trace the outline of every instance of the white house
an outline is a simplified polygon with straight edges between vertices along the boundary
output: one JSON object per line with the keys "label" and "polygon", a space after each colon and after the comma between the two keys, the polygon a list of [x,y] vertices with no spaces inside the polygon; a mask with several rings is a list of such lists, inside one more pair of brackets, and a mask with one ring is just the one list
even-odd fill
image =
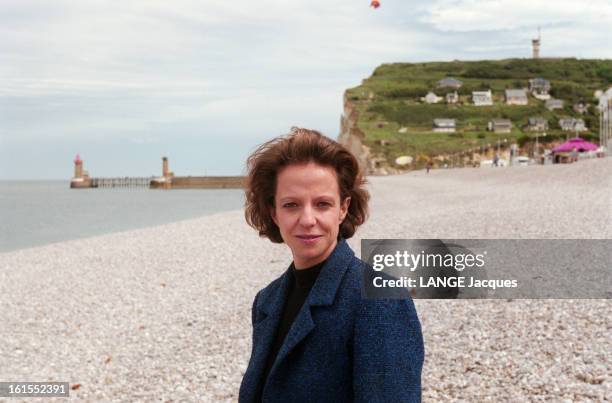
{"label": "white house", "polygon": [[452,133],[456,131],[456,123],[455,119],[448,119],[440,118],[438,119],[434,119],[433,122],[433,131],[436,132],[443,132]]}
{"label": "white house", "polygon": [[458,93],[455,91],[456,92],[446,94],[446,103],[449,104],[454,104],[458,103],[459,99]]}
{"label": "white house", "polygon": [[612,86],[605,91],[605,92],[601,90],[596,91],[595,94],[595,98],[599,98],[599,102],[597,106],[599,110],[604,112],[605,113],[609,103],[612,103]]}
{"label": "white house", "polygon": [[579,132],[588,130],[585,125],[584,119],[568,118],[566,119],[559,119],[559,124],[560,128],[564,131],[577,131]]}
{"label": "white house", "polygon": [[550,99],[545,102],[545,107],[551,111],[555,110],[556,109],[563,109],[564,104],[563,100],[557,99]]}
{"label": "white house", "polygon": [[510,120],[506,119],[492,119],[488,124],[488,129],[496,133],[510,133],[512,128],[512,123]]}
{"label": "white house", "polygon": [[528,120],[527,130],[532,131],[544,131],[548,130],[548,121],[545,119],[541,117],[530,117]]}
{"label": "white house", "polygon": [[528,105],[527,91],[524,89],[506,89],[505,92],[506,103],[509,105]]}
{"label": "white house", "polygon": [[529,80],[529,92],[530,90],[535,98],[542,100],[546,100],[550,99],[549,93],[551,86],[549,81],[542,78],[535,78]]}
{"label": "white house", "polygon": [[472,98],[475,106],[489,106],[493,105],[491,89],[486,91],[476,91],[472,92]]}

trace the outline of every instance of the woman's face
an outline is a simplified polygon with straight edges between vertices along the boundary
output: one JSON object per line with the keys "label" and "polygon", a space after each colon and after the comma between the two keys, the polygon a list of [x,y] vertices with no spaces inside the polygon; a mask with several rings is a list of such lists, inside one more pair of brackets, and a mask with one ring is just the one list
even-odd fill
{"label": "woman's face", "polygon": [[296,269],[304,269],[315,265],[326,259],[335,248],[340,225],[346,216],[350,201],[348,197],[341,203],[339,188],[336,173],[333,168],[319,165],[312,162],[305,164],[287,166],[278,173],[274,207],[271,212],[273,220],[279,228],[282,238],[292,251],[294,262]]}

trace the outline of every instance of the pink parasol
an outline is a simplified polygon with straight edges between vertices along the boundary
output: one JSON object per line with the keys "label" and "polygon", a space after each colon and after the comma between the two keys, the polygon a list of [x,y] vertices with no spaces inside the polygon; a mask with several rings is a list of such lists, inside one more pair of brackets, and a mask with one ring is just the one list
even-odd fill
{"label": "pink parasol", "polygon": [[572,152],[575,148],[577,152],[594,151],[598,149],[598,146],[583,139],[579,137],[575,137],[561,144],[553,149],[553,152],[557,153],[562,152]]}

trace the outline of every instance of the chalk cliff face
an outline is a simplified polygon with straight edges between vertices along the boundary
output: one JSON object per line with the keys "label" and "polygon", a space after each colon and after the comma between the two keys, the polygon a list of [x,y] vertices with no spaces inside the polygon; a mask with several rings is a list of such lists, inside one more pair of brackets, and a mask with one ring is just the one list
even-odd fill
{"label": "chalk cliff face", "polygon": [[359,128],[357,125],[359,114],[353,102],[349,100],[345,91],[344,98],[344,106],[343,113],[341,117],[340,132],[338,139],[338,141],[348,149],[357,158],[362,172],[366,174],[370,174],[373,173],[369,158],[369,150],[363,143],[365,135]]}
{"label": "chalk cliff face", "polygon": [[384,157],[372,155],[370,148],[364,144],[365,134],[358,126],[359,116],[359,112],[354,101],[349,100],[346,91],[344,97],[344,106],[343,113],[341,117],[340,132],[338,141],[348,149],[357,159],[362,173],[366,175],[386,175],[399,173],[400,171],[390,166]]}

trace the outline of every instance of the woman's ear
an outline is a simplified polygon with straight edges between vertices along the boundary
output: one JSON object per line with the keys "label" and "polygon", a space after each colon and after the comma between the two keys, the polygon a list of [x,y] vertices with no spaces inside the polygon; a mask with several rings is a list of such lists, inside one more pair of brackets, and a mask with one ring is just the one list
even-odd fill
{"label": "woman's ear", "polygon": [[340,222],[344,221],[345,218],[348,212],[348,207],[349,209],[351,199],[350,197],[346,197],[342,202],[340,208]]}
{"label": "woman's ear", "polygon": [[278,222],[277,221],[275,207],[273,206],[272,205],[269,209],[270,215],[274,223],[278,226]]}

